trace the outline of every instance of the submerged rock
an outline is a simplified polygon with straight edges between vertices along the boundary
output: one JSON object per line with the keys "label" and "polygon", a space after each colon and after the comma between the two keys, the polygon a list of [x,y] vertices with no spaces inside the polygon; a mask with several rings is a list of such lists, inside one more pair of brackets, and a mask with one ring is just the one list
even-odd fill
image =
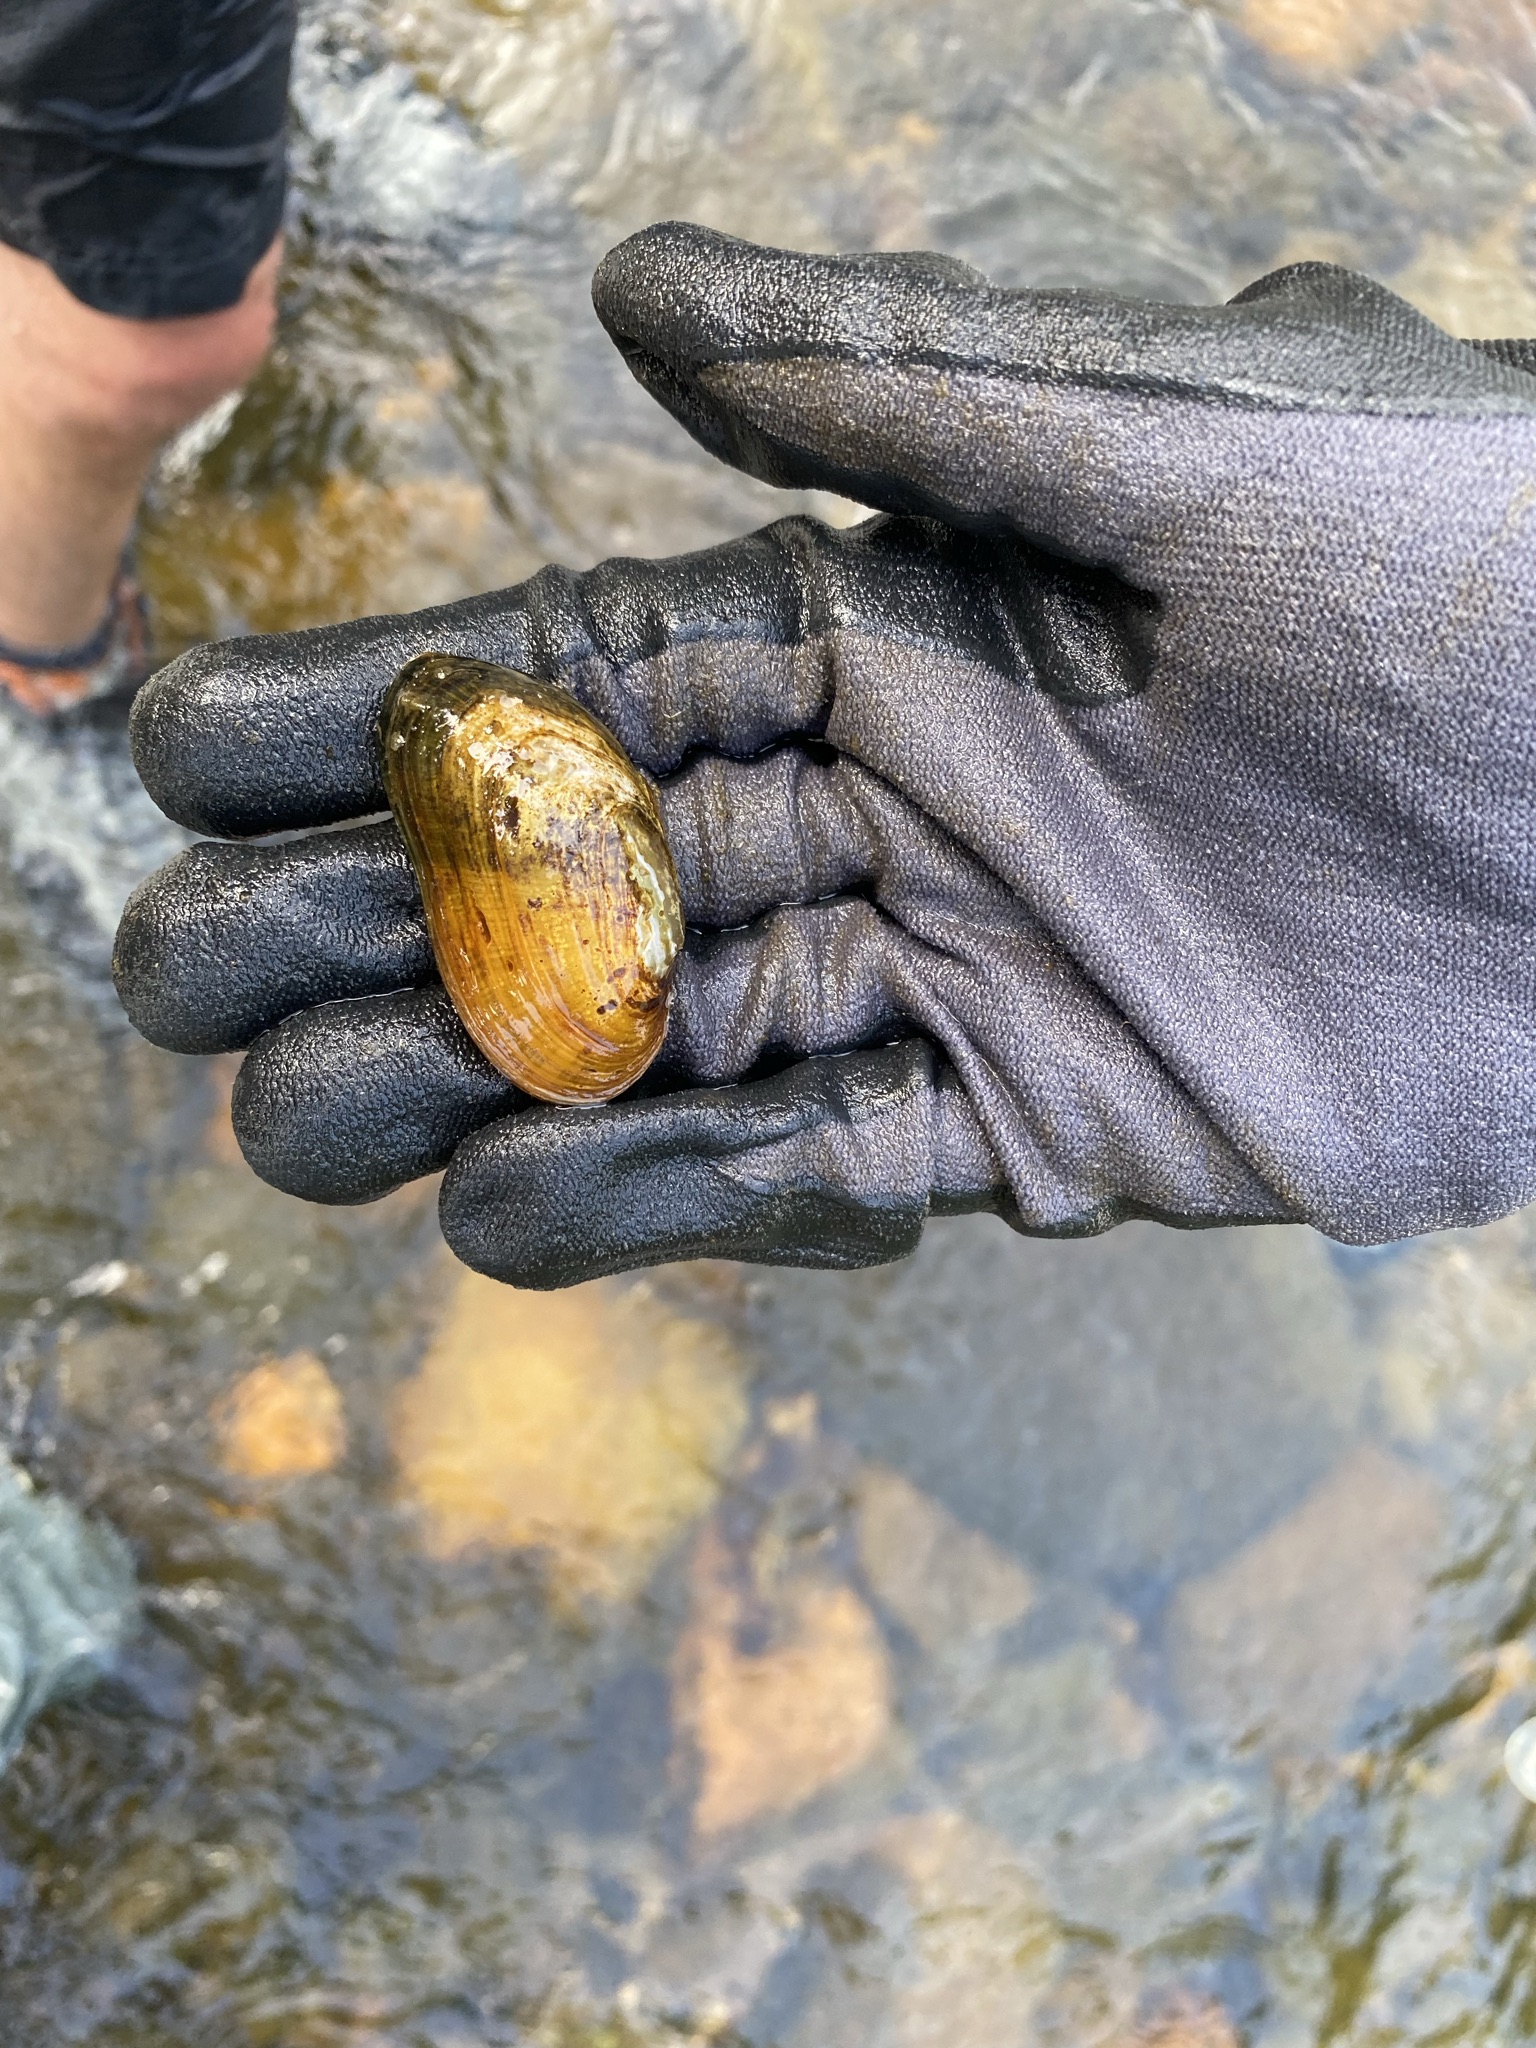
{"label": "submerged rock", "polygon": [[401,1387],[390,1418],[401,1496],[416,1512],[425,1550],[442,1561],[478,1552],[525,1551],[541,1555],[556,1605],[579,1614],[589,1603],[623,1604],[638,1597],[670,1546],[713,1505],[747,1422],[747,1360],[725,1326],[712,1316],[680,1312],[649,1280],[602,1280],[551,1293],[516,1293],[476,1273],[458,1270],[444,1316],[417,1375]]}
{"label": "submerged rock", "polygon": [[243,1375],[219,1404],[215,1414],[221,1466],[233,1477],[259,1481],[279,1481],[331,1471],[346,1450],[346,1424],[340,1392],[318,1355],[301,1349],[285,1357],[264,1359]]}
{"label": "submerged rock", "polygon": [[1510,1735],[1504,1747],[1503,1758],[1506,1773],[1517,1791],[1527,1800],[1536,1803],[1536,1717],[1521,1723]]}
{"label": "submerged rock", "polygon": [[0,1457],[0,1769],[12,1760],[32,1719],[53,1700],[81,1692],[102,1673],[128,1633],[137,1611],[132,1560],[122,1539],[105,1524],[87,1520],[62,1497],[38,1497],[24,1473]]}
{"label": "submerged rock", "polygon": [[1443,1524],[1444,1496],[1429,1473],[1368,1442],[1351,1452],[1299,1505],[1212,1572],[1185,1582],[1170,1604],[1167,1631],[1175,1687],[1190,1720],[1277,1751],[1326,1755],[1351,1709],[1371,1685],[1390,1677],[1407,1653],[1419,1620]]}

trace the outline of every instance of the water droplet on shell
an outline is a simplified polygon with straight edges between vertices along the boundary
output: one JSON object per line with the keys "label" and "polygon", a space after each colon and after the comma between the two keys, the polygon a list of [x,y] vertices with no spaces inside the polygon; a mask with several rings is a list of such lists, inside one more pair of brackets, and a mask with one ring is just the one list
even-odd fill
{"label": "water droplet on shell", "polygon": [[654,1060],[665,1035],[671,973],[683,936],[680,896],[655,790],[603,725],[565,691],[508,668],[462,657],[429,653],[404,666],[386,694],[379,720],[385,786],[417,874],[439,971],[460,1018],[487,1058],[527,1093],[553,1103],[603,1102],[631,1086]]}

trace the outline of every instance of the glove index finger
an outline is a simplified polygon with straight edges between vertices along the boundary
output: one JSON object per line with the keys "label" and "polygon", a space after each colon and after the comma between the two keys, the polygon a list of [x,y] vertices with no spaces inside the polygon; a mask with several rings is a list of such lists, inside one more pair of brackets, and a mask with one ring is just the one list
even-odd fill
{"label": "glove index finger", "polygon": [[506,665],[558,683],[588,705],[647,772],[665,775],[699,748],[744,758],[793,735],[819,735],[830,716],[835,666],[826,644],[839,628],[863,619],[875,631],[901,592],[922,591],[935,618],[952,599],[952,584],[935,545],[866,545],[857,532],[837,533],[794,518],[718,546],[666,560],[611,559],[580,575],[551,565],[524,584],[431,611],[194,647],[147,683],[134,706],[131,728],[135,764],[153,799],[177,822],[212,836],[238,838],[349,821],[386,808],[375,739],[379,705],[398,668],[417,655],[438,651]]}
{"label": "glove index finger", "polygon": [[1332,265],[1302,264],[1260,280],[1226,307],[1146,303],[1092,290],[1003,290],[946,257],[898,254],[831,256],[762,248],[688,223],[666,223],[634,235],[606,256],[594,279],[594,307],[640,382],[712,453],[777,486],[829,489],[888,512],[925,514],[971,530],[1019,532],[1133,574],[1137,530],[1160,531],[1178,507],[1183,478],[1149,458],[1144,429],[1150,407],[1458,415],[1536,412],[1536,393],[1518,370],[1452,338],[1387,289]]}
{"label": "glove index finger", "polygon": [[156,674],[140,691],[131,713],[130,734],[135,766],[151,797],[176,822],[207,835],[236,838],[326,825],[383,810],[386,805],[375,746],[375,725],[382,696],[399,667],[417,654],[438,651],[526,665],[526,639],[521,612],[504,597],[499,605],[490,599],[284,634],[256,636],[195,646]]}

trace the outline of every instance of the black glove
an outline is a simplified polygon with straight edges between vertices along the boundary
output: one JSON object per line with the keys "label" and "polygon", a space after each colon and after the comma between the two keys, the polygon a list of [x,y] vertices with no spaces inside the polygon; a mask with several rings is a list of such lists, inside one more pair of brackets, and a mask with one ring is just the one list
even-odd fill
{"label": "black glove", "polygon": [[691,927],[663,1060],[639,1093],[599,1110],[530,1108],[482,1063],[437,988],[413,881],[392,824],[263,847],[203,846],[166,868],[132,901],[119,938],[119,987],[131,1017],[156,1042],[195,1052],[255,1043],[236,1090],[236,1130],[260,1174],[311,1199],[358,1200],[450,1161],[440,1206],[449,1244],[481,1271],[535,1286],[688,1254],[847,1266],[904,1253],[930,1211],[993,1208],[1022,1230],[1071,1235],[1136,1215],[1189,1224],[1296,1219],[1357,1243],[1496,1217],[1536,1194],[1536,396],[1515,346],[1455,342],[1384,289],[1324,265],[1279,272],[1220,309],[1140,304],[1086,292],[1003,292],[945,258],[789,255],[672,224],[623,243],[597,274],[596,307],[639,378],[712,452],[776,484],[830,488],[894,514],[842,533],[800,519],[674,562],[615,561],[427,613],[194,650],[147,687],[134,714],[137,764],[170,815],[214,835],[316,827],[379,810],[374,715],[396,666],[423,649],[470,652],[557,679],[595,709],[662,786]]}

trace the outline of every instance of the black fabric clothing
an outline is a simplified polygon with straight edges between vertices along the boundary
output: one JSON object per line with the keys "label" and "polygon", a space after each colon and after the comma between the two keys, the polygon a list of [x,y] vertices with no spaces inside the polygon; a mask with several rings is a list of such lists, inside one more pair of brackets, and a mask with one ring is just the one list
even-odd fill
{"label": "black fabric clothing", "polygon": [[250,273],[280,227],[284,196],[286,101],[297,0],[0,0],[0,239],[44,261],[79,300],[109,314],[144,319],[199,315],[238,302]]}

